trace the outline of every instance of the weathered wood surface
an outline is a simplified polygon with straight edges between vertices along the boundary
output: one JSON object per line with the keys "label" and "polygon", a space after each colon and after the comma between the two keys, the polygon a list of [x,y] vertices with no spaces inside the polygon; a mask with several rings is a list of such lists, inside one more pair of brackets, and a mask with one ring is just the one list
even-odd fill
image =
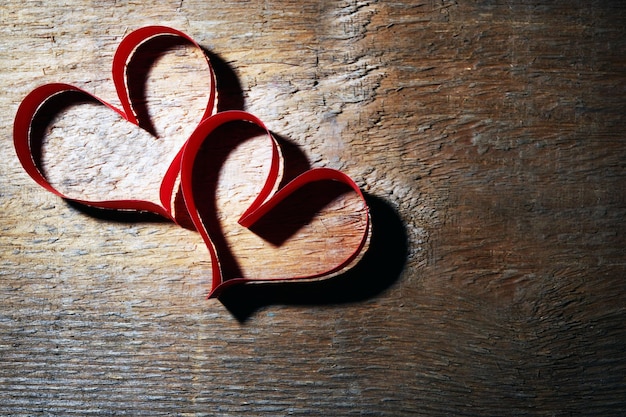
{"label": "weathered wood surface", "polygon": [[[559,2],[546,7],[527,2],[231,2],[178,1],[162,2],[9,2],[0,5],[0,117],[2,164],[0,168],[0,415],[622,415],[626,410],[626,237],[626,117],[626,12],[621,2]],[[222,301],[205,300],[211,265],[198,234],[171,224],[130,217],[109,218],[69,205],[35,185],[20,168],[11,143],[12,120],[20,100],[38,84],[61,81],[78,85],[116,105],[109,66],[118,41],[130,30],[149,24],[167,24],[187,32],[216,57],[218,75],[227,80],[223,108],[245,108],[260,117],[281,139],[301,166],[328,166],[346,171],[370,194],[374,222],[373,249],[363,267],[328,284],[235,291]]]}

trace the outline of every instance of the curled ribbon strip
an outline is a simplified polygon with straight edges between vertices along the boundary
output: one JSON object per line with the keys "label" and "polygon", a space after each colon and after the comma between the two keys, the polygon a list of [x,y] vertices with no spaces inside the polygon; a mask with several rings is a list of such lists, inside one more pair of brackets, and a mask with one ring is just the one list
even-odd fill
{"label": "curled ribbon strip", "polygon": [[[365,198],[357,184],[347,175],[337,170],[326,168],[318,168],[309,170],[299,175],[282,188],[278,189],[280,177],[280,152],[276,141],[269,130],[261,120],[252,114],[241,111],[226,111],[218,113],[202,122],[189,138],[183,154],[181,170],[181,186],[186,205],[191,218],[196,228],[202,236],[210,252],[212,264],[212,287],[208,297],[217,296],[224,289],[234,284],[267,281],[262,279],[241,277],[224,280],[217,249],[213,242],[209,231],[196,207],[196,197],[193,187],[193,173],[194,165],[198,162],[196,157],[202,145],[214,130],[226,123],[234,121],[243,121],[252,123],[265,130],[272,147],[272,158],[269,174],[260,192],[238,221],[241,226],[249,228],[287,197],[307,184],[319,181],[337,181],[348,185],[359,197],[365,205]],[[274,278],[270,281],[309,280],[324,277],[344,269],[348,265],[357,257],[362,250],[366,242],[369,230],[369,217],[366,212],[365,216],[367,223],[360,242],[346,258],[330,269],[319,273],[303,276]]]}
{"label": "curled ribbon strip", "polygon": [[[46,84],[35,89],[26,96],[19,106],[14,123],[14,144],[18,158],[26,171],[39,185],[62,198],[98,208],[149,211],[175,221],[172,205],[172,198],[180,170],[180,163],[184,146],[174,157],[162,180],[159,194],[161,204],[139,200],[113,200],[93,201],[77,198],[72,198],[62,193],[50,184],[33,156],[31,129],[33,120],[41,106],[55,95],[70,92],[78,92],[113,110],[130,123],[139,126],[139,120],[134,111],[127,83],[126,67],[138,47],[149,40],[161,36],[176,36],[185,39],[201,50],[200,46],[192,38],[177,30],[162,26],[149,26],[137,30],[129,34],[121,41],[113,59],[112,76],[117,94],[124,110],[121,110],[78,87],[61,83]],[[209,60],[205,57],[213,88],[209,93],[206,109],[201,119],[209,118],[215,111],[217,96],[215,86],[215,76]]]}
{"label": "curled ribbon strip", "polygon": [[[173,159],[162,180],[159,191],[160,203],[138,200],[106,200],[92,201],[85,199],[69,198],[50,184],[33,154],[33,120],[43,104],[55,95],[67,92],[78,92],[97,101],[116,112],[126,120],[138,126],[140,122],[134,110],[127,83],[127,66],[138,47],[150,39],[160,36],[178,36],[190,42],[197,48],[202,49],[192,38],[177,30],[162,26],[150,26],[133,31],[122,40],[113,58],[113,81],[123,109],[119,109],[77,87],[61,83],[56,83],[40,86],[27,95],[18,108],[14,124],[14,144],[18,158],[27,173],[41,186],[62,198],[98,208],[149,211],[175,221],[172,200],[178,180],[187,210],[195,228],[199,231],[209,251],[212,264],[212,283],[208,298],[217,297],[223,289],[235,284],[258,282],[320,279],[345,269],[358,257],[365,247],[370,231],[369,216],[363,193],[355,182],[347,175],[337,170],[326,168],[311,169],[301,174],[283,187],[279,188],[282,158],[278,144],[265,124],[258,117],[243,111],[230,111],[216,112],[217,91],[215,87],[215,77],[209,59],[205,56],[213,90],[209,92],[206,109],[199,124]],[[260,192],[238,220],[240,226],[249,228],[286,198],[305,185],[320,181],[336,181],[344,184],[354,191],[365,207],[364,215],[365,227],[359,242],[342,261],[324,271],[308,275],[276,278],[250,277],[238,277],[225,279],[220,262],[220,254],[197,206],[199,197],[194,192],[193,169],[199,162],[198,154],[203,144],[215,129],[229,122],[240,121],[254,124],[265,131],[272,148],[272,156],[269,173]]]}

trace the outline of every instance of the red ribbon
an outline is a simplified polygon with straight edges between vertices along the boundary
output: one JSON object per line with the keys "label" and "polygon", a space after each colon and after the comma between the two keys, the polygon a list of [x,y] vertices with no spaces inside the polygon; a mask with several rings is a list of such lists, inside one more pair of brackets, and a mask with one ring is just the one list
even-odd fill
{"label": "red ribbon", "polygon": [[[216,112],[217,93],[215,86],[215,76],[208,57],[207,64],[213,87],[209,94],[206,109],[198,126],[172,160],[161,182],[159,195],[160,204],[148,201],[130,199],[126,200],[108,200],[94,201],[66,196],[50,184],[33,155],[33,121],[42,105],[55,95],[67,92],[79,92],[97,101],[116,112],[129,122],[139,126],[139,121],[134,111],[127,84],[127,66],[138,47],[150,39],[160,36],[177,36],[189,41],[197,48],[202,49],[192,38],[177,30],[162,26],[150,26],[133,31],[122,40],[113,58],[112,78],[122,106],[121,110],[75,86],[59,83],[48,84],[38,87],[26,96],[18,108],[14,124],[14,144],[18,158],[27,173],[41,186],[62,198],[98,208],[148,211],[176,221],[171,203],[178,180],[190,218],[208,247],[211,258],[213,275],[209,297],[218,296],[223,289],[236,283],[265,282],[270,279],[244,277],[224,279],[217,251],[206,226],[197,208],[197,197],[193,191],[193,169],[198,160],[197,155],[203,143],[215,129],[228,122],[241,121],[252,123],[265,130],[272,147],[272,156],[270,171],[260,192],[238,221],[241,226],[249,228],[288,196],[307,184],[318,181],[336,181],[348,185],[365,204],[365,198],[357,184],[347,175],[334,169],[319,168],[306,171],[279,190],[281,156],[278,143],[261,120],[252,114],[242,111],[232,111]],[[329,269],[314,275],[274,278],[270,281],[283,281],[319,279],[342,270],[350,265],[364,249],[369,233],[369,213],[364,213],[366,226],[358,244],[346,259]]]}

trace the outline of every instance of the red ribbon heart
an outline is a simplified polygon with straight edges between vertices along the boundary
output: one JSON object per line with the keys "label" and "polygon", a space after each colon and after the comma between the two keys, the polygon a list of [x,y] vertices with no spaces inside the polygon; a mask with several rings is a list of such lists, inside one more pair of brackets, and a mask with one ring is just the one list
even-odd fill
{"label": "red ribbon heart", "polygon": [[[370,232],[369,217],[363,194],[355,182],[347,175],[337,170],[325,168],[312,169],[303,173],[284,186],[280,187],[283,159],[277,142],[262,121],[255,116],[243,111],[228,111],[215,113],[217,93],[215,87],[215,77],[207,57],[207,62],[213,88],[208,95],[207,105],[201,121],[184,145],[173,158],[161,182],[159,193],[160,203],[134,199],[92,201],[88,199],[68,197],[50,184],[33,154],[33,136],[32,122],[42,105],[55,95],[68,92],[77,92],[93,99],[116,112],[127,121],[139,126],[140,121],[135,111],[128,89],[127,64],[138,47],[149,39],[160,36],[178,36],[201,48],[195,41],[180,31],[162,26],[151,26],[134,31],[122,40],[113,58],[113,79],[123,110],[118,109],[79,88],[66,84],[47,84],[32,91],[19,106],[14,125],[14,144],[19,159],[26,171],[37,183],[58,196],[91,206],[112,209],[127,209],[153,212],[176,221],[172,202],[178,181],[189,216],[208,247],[211,258],[213,276],[209,297],[218,296],[222,290],[234,284],[257,282],[305,280],[325,278],[350,266],[364,249]],[[276,277],[226,277],[221,264],[221,253],[215,242],[215,231],[220,227],[213,227],[204,221],[208,218],[198,209],[198,203],[201,198],[194,186],[194,168],[202,162],[198,156],[203,145],[216,129],[232,121],[249,122],[266,131],[271,151],[269,170],[260,190],[238,221],[241,226],[250,228],[274,210],[282,202],[309,184],[332,181],[346,185],[361,201],[364,209],[356,213],[360,218],[359,238],[352,241],[352,246],[344,251],[345,256],[328,267],[324,265],[320,270],[294,276]]]}
{"label": "red ribbon heart", "polygon": [[[356,183],[347,175],[337,170],[326,168],[311,169],[301,174],[280,189],[279,185],[282,160],[279,147],[271,133],[260,119],[253,115],[242,111],[225,111],[217,114],[203,121],[190,137],[183,154],[181,176],[181,187],[189,214],[196,228],[201,234],[211,254],[213,278],[211,291],[209,297],[217,296],[224,289],[234,284],[271,281],[311,280],[326,277],[343,269],[358,257],[366,243],[369,230],[369,217],[367,213],[364,196]],[[359,198],[363,202],[361,238],[350,243],[354,245],[344,258],[327,268],[308,274],[289,277],[264,278],[238,277],[225,279],[221,265],[219,251],[214,242],[211,231],[197,207],[196,201],[199,197],[194,187],[194,168],[196,163],[203,163],[196,158],[201,147],[214,130],[225,124],[234,121],[244,121],[255,124],[266,132],[272,150],[269,171],[260,191],[238,221],[241,226],[250,228],[287,198],[308,184],[325,181],[334,181],[347,185]]]}
{"label": "red ribbon heart", "polygon": [[[122,105],[123,111],[77,87],[61,83],[46,84],[35,89],[24,98],[17,111],[14,124],[14,144],[18,158],[26,171],[37,183],[49,191],[65,199],[74,201],[86,205],[101,208],[146,211],[153,212],[170,219],[176,221],[172,205],[172,200],[179,174],[183,147],[175,154],[161,182],[159,191],[160,205],[154,202],[134,199],[116,200],[103,200],[95,201],[82,198],[74,198],[66,195],[50,184],[33,154],[32,142],[39,139],[32,137],[32,122],[42,105],[53,97],[63,93],[76,92],[101,104],[119,114],[122,118],[139,127],[140,121],[135,111],[127,83],[127,66],[138,47],[153,38],[165,36],[174,36],[183,38],[200,50],[202,49],[194,40],[182,32],[171,28],[160,26],[150,26],[136,30],[125,37],[117,49],[113,59],[112,76],[117,94]],[[216,89],[212,88],[208,95],[206,109],[202,117],[203,120],[213,114],[216,107]],[[215,77],[208,58],[206,60],[212,86],[215,87]]]}

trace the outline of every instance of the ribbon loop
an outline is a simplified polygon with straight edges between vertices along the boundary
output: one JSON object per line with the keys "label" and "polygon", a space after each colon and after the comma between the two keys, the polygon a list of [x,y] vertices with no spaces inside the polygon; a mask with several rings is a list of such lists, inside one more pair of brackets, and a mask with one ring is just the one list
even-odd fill
{"label": "ribbon loop", "polygon": [[[135,199],[98,200],[70,197],[54,187],[46,177],[42,166],[36,155],[35,142],[40,139],[33,128],[33,122],[41,108],[54,97],[60,94],[77,93],[110,109],[132,124],[139,126],[140,122],[130,92],[128,72],[130,62],[139,47],[153,38],[163,36],[176,36],[189,42],[196,48],[203,50],[191,37],[175,29],[162,26],[148,26],[132,32],[122,40],[114,55],[112,73],[116,91],[122,105],[122,110],[75,86],[61,83],[47,84],[36,88],[25,97],[17,110],[13,132],[15,149],[20,163],[37,184],[60,197],[90,206],[109,209],[150,211],[172,220],[176,221],[172,203],[179,187],[183,196],[186,209],[194,226],[201,235],[209,251],[213,274],[209,297],[217,297],[226,287],[239,283],[320,279],[342,270],[350,265],[365,248],[370,231],[369,216],[364,196],[357,184],[347,175],[337,170],[326,168],[309,169],[283,187],[279,187],[284,161],[278,143],[264,123],[257,117],[247,112],[234,110],[217,112],[217,92],[214,73],[209,58],[205,55],[212,88],[208,93],[207,104],[199,123],[181,148],[176,151],[160,183],[159,194],[159,203]],[[260,190],[238,220],[240,226],[250,228],[274,210],[281,202],[309,184],[324,181],[334,181],[347,185],[361,201],[365,209],[360,215],[365,226],[359,238],[343,259],[317,272],[277,278],[257,277],[225,277],[220,262],[220,254],[216,247],[211,231],[198,209],[198,196],[194,191],[194,166],[200,162],[198,156],[202,146],[210,135],[219,127],[234,121],[241,121],[254,124],[266,132],[271,148],[271,159],[268,173]]]}

